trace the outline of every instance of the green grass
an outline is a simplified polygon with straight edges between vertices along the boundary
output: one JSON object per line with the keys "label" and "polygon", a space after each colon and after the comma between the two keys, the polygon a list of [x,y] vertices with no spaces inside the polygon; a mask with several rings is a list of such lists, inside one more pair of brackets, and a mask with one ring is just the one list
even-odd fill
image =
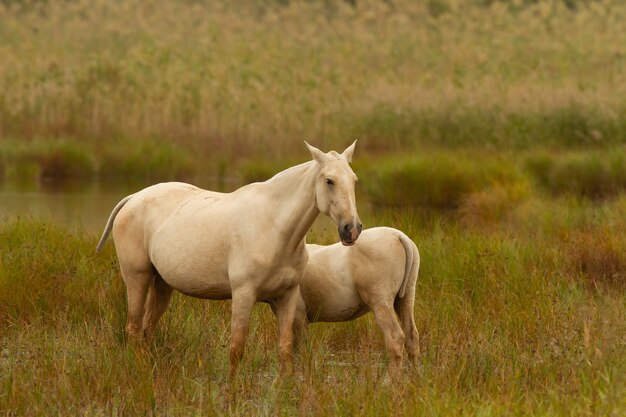
{"label": "green grass", "polygon": [[[353,167],[360,179],[358,195],[360,199],[378,206],[400,206],[459,210],[478,222],[492,218],[499,221],[512,208],[534,195],[581,198],[598,201],[614,199],[626,189],[626,159],[622,146],[583,150],[557,150],[545,148],[521,151],[481,151],[462,149],[428,149],[390,154],[369,153],[358,148]],[[93,146],[83,145],[67,140],[21,142],[13,141],[0,142],[0,181],[34,183],[53,180],[130,180],[153,181],[182,180],[190,182],[205,182],[208,177],[231,184],[241,184],[266,180],[281,170],[311,158],[303,145],[299,157],[285,158],[270,155],[265,159],[253,157],[230,162],[226,157],[214,163],[207,162],[184,148],[168,142],[117,143],[114,148],[100,150]]]}
{"label": "green grass", "polygon": [[567,194],[594,199],[600,199],[615,195],[626,188],[626,159],[623,148],[618,148],[611,151],[592,151],[562,154],[558,156],[539,153],[527,159],[527,167],[541,186],[546,190],[554,194]]}
{"label": "green grass", "polygon": [[561,197],[599,201],[615,199],[626,189],[626,161],[623,147],[610,147],[603,149],[558,151],[538,148],[533,150],[512,152],[496,151],[442,150],[429,150],[410,152],[403,155],[388,155],[383,157],[355,156],[354,170],[361,179],[359,186],[364,199],[378,206],[398,206],[446,209],[457,209],[471,218],[481,221],[480,217],[500,220],[509,211],[532,196]]}
{"label": "green grass", "polygon": [[[193,156],[189,150],[165,141],[136,141],[132,143],[120,141],[102,149],[91,143],[85,143],[64,139],[23,141],[15,139],[0,141],[0,170],[7,181],[24,181],[83,179],[150,179],[155,180],[185,178],[189,178],[200,173],[201,159]],[[211,167],[209,172],[213,173],[215,168]]]}
{"label": "green grass", "polygon": [[81,178],[92,175],[95,171],[94,160],[87,147],[80,143],[64,139],[50,141],[38,140],[25,142],[16,140],[10,141],[6,139],[0,142],[0,169],[9,180],[30,180],[42,178],[54,179],[67,178]]}
{"label": "green grass", "polygon": [[[96,257],[96,236],[25,218],[0,222],[0,415],[442,415],[626,415],[626,233],[626,137],[625,4],[620,1],[534,1],[432,0],[428,2],[359,0],[355,8],[342,1],[197,2],[52,0],[44,2],[0,1],[0,179],[30,183],[63,178],[158,180],[213,177],[244,182],[263,180],[284,167],[308,159],[303,139],[321,148],[341,150],[358,137],[354,168],[360,180],[358,197],[365,226],[390,225],[404,230],[420,247],[422,264],[415,311],[423,349],[418,370],[407,371],[396,385],[386,381],[384,344],[371,316],[347,324],[316,324],[292,378],[278,375],[275,322],[267,306],[255,307],[246,353],[237,379],[226,381],[230,302],[205,302],[176,294],[151,346],[141,349],[127,345],[123,333],[126,303],[112,244]],[[315,231],[308,240],[329,243],[335,238],[328,231]]]}
{"label": "green grass", "polygon": [[[422,217],[411,209],[382,210],[362,216],[367,227],[386,223],[406,231],[420,247],[422,262],[415,309],[422,350],[418,370],[407,370],[396,385],[385,378],[386,357],[382,338],[371,316],[350,323],[313,325],[311,339],[303,349],[293,378],[278,374],[275,321],[268,307],[260,305],[254,310],[248,344],[239,374],[231,385],[227,380],[227,351],[229,328],[229,302],[197,300],[177,294],[163,319],[153,344],[143,349],[127,345],[123,333],[125,310],[124,289],[110,242],[99,256],[94,254],[95,236],[28,219],[7,219],[0,228],[0,413],[23,415],[251,415],[381,415],[618,415],[626,412],[626,348],[622,340],[626,327],[626,278],[625,196],[602,202],[573,199],[539,199],[531,197],[511,210],[507,217],[488,224],[464,221],[462,215]],[[317,231],[308,240],[332,242],[331,232]]]}
{"label": "green grass", "polygon": [[509,155],[503,155],[484,153],[477,155],[473,152],[425,151],[396,158],[390,157],[365,161],[360,164],[357,158],[354,169],[362,179],[364,192],[375,205],[397,205],[424,206],[434,208],[458,208],[466,197],[487,188],[499,186],[514,187],[518,184],[530,181],[528,177],[522,173],[514,158]]}

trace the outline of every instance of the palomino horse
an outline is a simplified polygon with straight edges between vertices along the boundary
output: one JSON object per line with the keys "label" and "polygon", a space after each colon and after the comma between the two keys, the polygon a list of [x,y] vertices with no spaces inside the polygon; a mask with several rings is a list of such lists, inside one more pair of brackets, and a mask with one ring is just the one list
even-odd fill
{"label": "palomino horse", "polygon": [[404,233],[396,229],[385,227],[378,227],[363,231],[357,243],[351,248],[345,248],[338,244],[326,246],[308,244],[309,260],[304,275],[300,282],[300,293],[294,324],[296,336],[305,334],[309,322],[336,322],[353,320],[372,310],[376,321],[383,333],[386,346],[390,354],[390,370],[392,374],[397,374],[401,368],[404,344],[410,359],[413,363],[419,353],[419,337],[414,318],[414,309],[415,290],[419,269],[420,257],[417,247]]}
{"label": "palomino horse", "polygon": [[305,245],[305,235],[320,213],[327,215],[337,224],[340,238],[344,245],[354,245],[362,228],[357,212],[354,189],[357,178],[349,165],[356,141],[341,154],[333,151],[326,153],[306,144],[314,160],[290,168],[263,182],[246,185],[231,193],[217,193],[182,183],[162,183],[144,189],[123,199],[113,210],[96,250],[101,249],[108,235],[112,231],[122,276],[127,288],[128,308],[127,333],[132,340],[149,337],[168,305],[173,289],[194,297],[209,299],[232,299],[230,354],[231,376],[243,354],[251,309],[256,301],[266,301],[274,306],[278,319],[281,366],[289,365],[291,361],[294,316],[298,297],[298,284],[306,266],[308,257]]}

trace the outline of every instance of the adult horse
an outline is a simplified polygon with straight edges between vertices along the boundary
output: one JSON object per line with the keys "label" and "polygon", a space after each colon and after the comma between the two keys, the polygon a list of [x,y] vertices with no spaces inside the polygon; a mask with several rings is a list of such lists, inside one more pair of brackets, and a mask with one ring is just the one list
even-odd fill
{"label": "adult horse", "polygon": [[281,366],[291,362],[294,317],[298,295],[298,284],[308,260],[304,237],[321,211],[337,224],[340,238],[344,245],[354,245],[362,228],[357,212],[354,189],[357,178],[349,165],[356,141],[341,154],[333,151],[326,153],[306,144],[314,160],[290,168],[263,182],[246,185],[231,193],[212,192],[185,183],[162,183],[144,189],[121,200],[113,210],[96,250],[100,251],[108,235],[112,231],[122,276],[127,288],[128,316],[126,330],[131,340],[149,337],[168,305],[173,289],[190,296],[207,299],[232,299],[230,354],[230,373],[234,372],[243,353],[251,310],[255,302],[264,301],[274,305],[278,319]]}

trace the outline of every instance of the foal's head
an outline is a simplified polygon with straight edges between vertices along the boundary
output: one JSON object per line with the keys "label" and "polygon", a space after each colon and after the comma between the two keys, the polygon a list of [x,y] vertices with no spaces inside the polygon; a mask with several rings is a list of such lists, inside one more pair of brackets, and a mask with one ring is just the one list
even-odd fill
{"label": "foal's head", "polygon": [[337,224],[339,235],[343,244],[349,246],[355,243],[362,229],[362,225],[357,212],[355,194],[355,184],[358,179],[349,165],[350,164],[356,141],[341,154],[333,151],[325,153],[306,143],[314,159],[319,165],[319,174],[316,180],[316,199],[318,208],[320,212],[327,215]]}

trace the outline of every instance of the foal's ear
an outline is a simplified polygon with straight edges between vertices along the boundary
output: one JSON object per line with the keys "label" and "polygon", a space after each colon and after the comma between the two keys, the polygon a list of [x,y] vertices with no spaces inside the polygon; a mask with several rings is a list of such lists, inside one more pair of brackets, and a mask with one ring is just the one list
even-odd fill
{"label": "foal's ear", "polygon": [[305,141],[306,142],[304,142],[311,153],[313,159],[320,163],[324,162],[326,159],[326,154],[320,150],[312,146]]}
{"label": "foal's ear", "polygon": [[352,161],[352,157],[355,147],[357,140],[355,140],[352,145],[351,145],[342,153],[342,157],[343,155],[350,164]]}

